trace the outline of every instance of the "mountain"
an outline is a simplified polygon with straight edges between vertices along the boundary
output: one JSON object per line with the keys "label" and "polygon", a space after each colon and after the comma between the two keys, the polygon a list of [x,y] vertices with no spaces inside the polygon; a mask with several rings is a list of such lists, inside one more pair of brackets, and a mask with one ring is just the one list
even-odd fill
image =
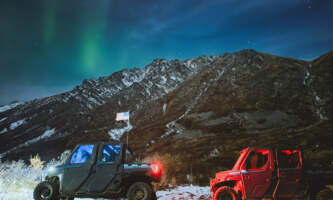
{"label": "mountain", "polygon": [[[0,152],[4,160],[10,159],[27,158],[38,153],[42,158],[47,160],[57,156],[66,149],[72,148],[78,143],[98,140],[119,139],[125,141],[125,133],[129,133],[129,144],[140,158],[157,154],[161,156],[170,154],[179,166],[177,174],[183,181],[186,174],[193,173],[198,183],[207,183],[207,178],[218,170],[231,167],[240,149],[249,146],[291,146],[303,149],[312,167],[323,167],[333,159],[333,50],[310,62],[261,53],[253,50],[244,50],[234,53],[227,53],[220,56],[202,56],[184,61],[157,59],[142,69],[127,69],[102,78],[86,80],[71,91],[57,95],[24,103],[0,107]],[[130,124],[115,121],[116,113],[131,110]]]}
{"label": "mountain", "polygon": [[[116,112],[131,110],[133,114],[143,105],[147,102],[161,97],[174,89],[190,76],[194,74],[197,70],[210,64],[214,59],[214,57],[201,56],[197,58],[186,60],[182,62],[177,60],[169,61],[162,59],[156,59],[149,65],[142,69],[135,68],[130,70],[127,69],[113,74],[108,77],[102,77],[98,79],[93,79],[85,80],[78,86],[71,91],[57,95],[28,102],[23,104],[17,103],[0,107],[0,152],[2,152],[2,156],[9,155],[19,155],[19,157],[29,157],[31,153],[36,153],[43,149],[42,157],[50,158],[67,146],[71,147],[75,144],[68,143],[75,134],[80,138],[86,133],[94,131],[99,134],[107,136],[107,130],[123,125],[121,124],[116,124],[114,119]],[[97,121],[90,116],[95,112],[105,105],[111,106],[112,110],[106,115],[109,115],[109,120],[103,119],[103,126],[92,127]],[[49,149],[49,144],[55,145],[55,148]],[[27,148],[23,152],[21,148]]]}

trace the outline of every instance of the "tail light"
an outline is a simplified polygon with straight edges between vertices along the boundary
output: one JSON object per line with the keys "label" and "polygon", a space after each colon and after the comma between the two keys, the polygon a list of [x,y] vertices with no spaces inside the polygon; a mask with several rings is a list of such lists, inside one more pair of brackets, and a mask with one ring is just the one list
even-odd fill
{"label": "tail light", "polygon": [[162,174],[162,169],[160,164],[158,163],[152,163],[150,167],[151,167],[151,171],[152,175],[156,177],[160,177]]}

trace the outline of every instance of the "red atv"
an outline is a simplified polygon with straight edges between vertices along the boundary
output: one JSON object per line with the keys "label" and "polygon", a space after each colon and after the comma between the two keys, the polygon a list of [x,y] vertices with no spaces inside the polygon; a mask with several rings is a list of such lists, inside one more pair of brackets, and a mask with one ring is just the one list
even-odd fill
{"label": "red atv", "polygon": [[333,172],[314,171],[305,171],[303,168],[303,162],[302,155],[300,150],[255,148],[247,148],[241,151],[241,154],[232,170],[219,172],[217,173],[215,178],[210,181],[212,196],[212,200],[263,200],[268,199],[272,200],[291,199],[313,199],[324,200],[333,199],[332,191],[324,187],[333,183]]}

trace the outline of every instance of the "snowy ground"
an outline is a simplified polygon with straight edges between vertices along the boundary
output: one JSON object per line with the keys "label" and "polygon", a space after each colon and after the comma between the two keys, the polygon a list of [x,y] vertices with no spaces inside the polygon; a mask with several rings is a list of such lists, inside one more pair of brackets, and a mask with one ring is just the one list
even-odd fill
{"label": "snowy ground", "polygon": [[189,186],[180,186],[176,188],[171,190],[161,191],[157,191],[157,194],[158,200],[209,200],[210,198],[210,189],[209,187]]}
{"label": "snowy ground", "polygon": [[[174,189],[163,191],[157,191],[156,195],[157,193],[158,200],[209,200],[209,187],[189,186],[180,186]],[[0,200],[16,200],[20,199],[29,200],[33,200],[32,194],[32,190],[31,189],[27,189],[21,188],[23,189],[18,189],[17,191],[13,191],[10,193],[4,193],[0,191]],[[86,200],[91,200],[89,199],[83,199]]]}

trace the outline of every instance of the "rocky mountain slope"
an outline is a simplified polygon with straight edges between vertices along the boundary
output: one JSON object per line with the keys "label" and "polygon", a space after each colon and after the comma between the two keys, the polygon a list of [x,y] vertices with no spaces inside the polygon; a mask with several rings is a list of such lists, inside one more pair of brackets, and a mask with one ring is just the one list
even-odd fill
{"label": "rocky mountain slope", "polygon": [[[333,160],[333,50],[311,62],[281,57],[262,53],[250,49],[237,52],[214,57],[203,56],[183,61],[158,59],[142,69],[133,69],[117,72],[108,77],[87,80],[69,92],[20,104],[0,108],[0,152],[4,159],[27,158],[31,155],[39,153],[43,159],[50,159],[66,149],[71,148],[80,142],[124,138],[123,132],[129,132],[129,144],[139,157],[157,154],[162,155],[171,154],[182,167],[176,172],[183,181],[186,174],[193,173],[198,183],[207,181],[207,177],[212,175],[215,171],[232,166],[237,153],[240,149],[250,145],[261,146],[296,146],[304,149],[306,156],[313,161],[311,166],[322,167]],[[130,124],[115,121],[116,112],[131,111]]]}
{"label": "rocky mountain slope", "polygon": [[[7,105],[0,108],[0,151],[3,157],[13,152],[19,152],[21,148],[28,147],[28,149],[33,148],[37,145],[36,153],[40,151],[40,144],[45,143],[45,146],[52,141],[58,141],[67,140],[77,133],[78,135],[93,131],[97,131],[102,135],[108,130],[123,124],[116,124],[114,119],[117,112],[130,110],[134,112],[147,102],[158,98],[166,94],[174,89],[190,76],[196,73],[198,69],[210,64],[215,58],[202,56],[194,59],[191,59],[181,62],[177,60],[169,61],[162,59],[157,59],[143,69],[134,69],[117,72],[108,77],[102,77],[98,79],[94,79],[84,80],[82,84],[78,86],[71,91],[57,95],[20,104]],[[108,121],[102,126],[96,127],[92,130],[85,126],[90,122],[94,123],[96,120],[92,119],[91,114],[103,106],[111,103],[113,110],[107,114],[111,116],[112,120]],[[34,153],[34,150],[23,151],[23,154],[29,154]],[[49,150],[52,155],[54,150],[49,149],[45,149],[45,155],[47,155]]]}

